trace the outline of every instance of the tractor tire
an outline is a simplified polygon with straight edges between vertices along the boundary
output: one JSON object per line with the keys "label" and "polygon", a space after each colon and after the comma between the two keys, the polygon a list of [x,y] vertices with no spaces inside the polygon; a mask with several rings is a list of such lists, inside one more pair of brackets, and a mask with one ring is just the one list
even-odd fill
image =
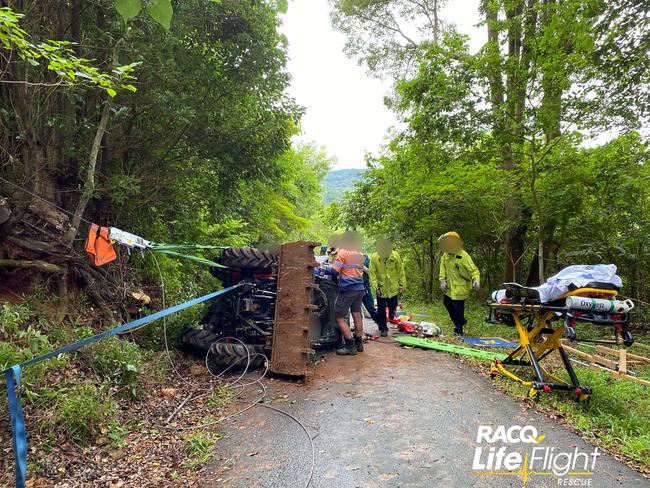
{"label": "tractor tire", "polygon": [[189,326],[182,332],[180,340],[180,348],[187,353],[198,356],[205,356],[212,344],[220,338],[216,334],[204,329],[199,329]]}
{"label": "tractor tire", "polygon": [[264,271],[270,271],[273,267],[277,266],[278,260],[278,255],[267,251],[261,251],[257,249],[248,247],[237,248],[236,246],[223,250],[220,256],[216,261],[220,264],[232,268],[243,268]]}
{"label": "tractor tire", "polygon": [[[251,356],[257,353],[266,354],[263,345],[246,345],[246,348],[242,344],[234,343],[218,342],[211,348],[208,360],[212,371],[222,369],[235,364],[234,369],[241,369],[245,368],[247,361],[247,354],[246,349],[247,347]],[[265,361],[264,357],[257,355],[250,358],[249,370],[261,367]]]}
{"label": "tractor tire", "polygon": [[[183,332],[181,336],[180,345],[182,350],[190,354],[203,357],[210,351],[209,363],[213,369],[226,367],[235,363],[243,369],[245,367],[247,354],[244,346],[238,343],[234,343],[218,342],[219,336],[209,331],[192,327],[187,327]],[[264,358],[261,356],[256,356],[251,358],[249,369],[260,367],[264,364]],[[266,354],[264,346],[260,345],[246,345],[251,355],[258,353]]]}
{"label": "tractor tire", "polygon": [[211,275],[216,278],[225,283],[228,279],[231,273],[232,272],[228,269],[214,266],[210,266],[208,270]]}

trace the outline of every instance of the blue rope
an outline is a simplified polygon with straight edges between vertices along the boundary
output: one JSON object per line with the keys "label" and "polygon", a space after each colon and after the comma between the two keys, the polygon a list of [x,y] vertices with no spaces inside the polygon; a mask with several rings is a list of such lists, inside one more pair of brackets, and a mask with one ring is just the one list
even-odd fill
{"label": "blue rope", "polygon": [[27,465],[27,442],[24,418],[21,403],[17,392],[20,385],[21,369],[27,366],[71,352],[106,338],[132,330],[166,316],[232,291],[242,285],[235,285],[185,302],[98,334],[59,348],[55,350],[13,366],[3,371],[6,381],[7,394],[12,430],[12,441],[15,459],[16,481],[16,488],[25,488]]}

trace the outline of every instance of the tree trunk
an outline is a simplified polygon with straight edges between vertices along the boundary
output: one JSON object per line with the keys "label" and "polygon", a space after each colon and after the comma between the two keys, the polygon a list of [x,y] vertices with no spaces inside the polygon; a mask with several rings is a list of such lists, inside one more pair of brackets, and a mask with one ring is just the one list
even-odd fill
{"label": "tree trunk", "polygon": [[419,275],[421,278],[421,287],[425,297],[429,296],[429,290],[426,270],[425,253],[420,253],[417,244],[412,244],[412,252],[415,257],[419,271]]}
{"label": "tree trunk", "polygon": [[79,227],[83,214],[95,188],[95,170],[101,145],[107,126],[110,113],[111,103],[110,99],[107,99],[104,104],[100,119],[91,148],[83,191],[72,217],[71,224],[64,238],[66,246],[71,247],[74,240],[78,232]]}
{"label": "tree trunk", "polygon": [[435,249],[433,236],[430,236],[428,240],[428,246],[429,270],[428,277],[429,287],[429,292],[427,298],[429,301],[433,301],[434,296],[434,292],[435,286],[434,287],[435,279]]}
{"label": "tree trunk", "polygon": [[58,274],[63,273],[67,270],[65,268],[52,263],[39,260],[22,260],[4,259],[0,259],[0,267],[18,268],[25,269],[30,268],[49,273],[54,273]]}
{"label": "tree trunk", "polygon": [[[558,225],[556,219],[551,218],[545,220],[540,234],[538,234],[538,245],[531,261],[526,282],[527,286],[536,286],[542,283],[547,275],[553,274],[556,271],[548,266],[553,255],[557,253],[560,243],[555,238],[556,229]],[[540,256],[543,261],[542,265],[539,264]]]}
{"label": "tree trunk", "polygon": [[438,1],[434,0],[433,5],[433,12],[434,24],[433,28],[434,32],[433,31],[434,37],[434,43],[438,46],[440,39],[440,27],[439,14],[438,10],[439,8]]}
{"label": "tree trunk", "polygon": [[[563,76],[563,66],[556,66],[553,62],[551,65],[542,72],[542,87],[543,93],[542,102],[540,108],[540,116],[546,144],[547,144],[561,135],[561,126],[560,126],[562,106],[562,80],[557,78]],[[555,45],[549,46],[544,54],[551,57],[557,57],[559,52],[567,53],[569,41],[560,37]],[[542,25],[545,27],[550,23],[554,10],[550,7],[558,2],[555,0],[543,0],[544,9],[541,18]],[[565,61],[561,61],[562,65]]]}
{"label": "tree trunk", "polygon": [[493,111],[493,132],[501,147],[501,167],[514,175],[512,182],[512,194],[504,201],[504,215],[508,223],[504,241],[505,254],[504,281],[519,281],[521,276],[521,267],[524,250],[524,236],[525,228],[522,224],[521,199],[519,193],[518,161],[514,157],[514,146],[519,129],[517,125],[523,116],[523,104],[516,104],[522,93],[518,86],[520,82],[518,68],[512,67],[512,61],[516,60],[518,66],[521,50],[521,27],[516,24],[524,3],[520,1],[513,4],[505,11],[510,22],[508,30],[508,67],[506,67],[506,82],[503,81],[503,68],[500,48],[499,33],[498,7],[492,2],[485,0],[483,5],[488,33],[488,48],[492,54],[488,74],[491,104]]}
{"label": "tree trunk", "polygon": [[[495,135],[501,146],[501,167],[512,174],[511,181],[511,192],[504,203],[504,213],[508,226],[505,236],[505,281],[521,281],[525,244],[525,235],[530,217],[530,211],[525,208],[520,193],[521,183],[521,155],[525,140],[523,123],[525,112],[533,38],[535,37],[537,24],[536,7],[537,0],[521,0],[505,3],[504,9],[507,22],[507,55],[504,63],[501,58],[499,38],[498,7],[492,2],[486,0],[483,4],[488,32],[488,41],[493,54],[492,66],[489,70],[490,93],[494,114],[494,127]],[[505,86],[502,77],[502,68],[505,72]]]}
{"label": "tree trunk", "polygon": [[507,32],[507,57],[506,62],[509,66],[506,70],[506,79],[504,104],[500,109],[505,108],[507,115],[504,125],[504,132],[502,142],[502,168],[514,174],[511,180],[513,191],[504,204],[504,212],[508,225],[505,242],[505,251],[506,261],[505,266],[504,281],[521,281],[521,270],[524,248],[524,241],[520,226],[521,216],[521,199],[519,193],[520,183],[517,174],[519,163],[514,156],[514,148],[517,144],[516,135],[520,130],[518,126],[523,113],[517,103],[520,92],[518,85],[519,79],[518,66],[521,49],[521,27],[519,23],[523,2],[521,1],[511,2],[505,12],[509,25]]}

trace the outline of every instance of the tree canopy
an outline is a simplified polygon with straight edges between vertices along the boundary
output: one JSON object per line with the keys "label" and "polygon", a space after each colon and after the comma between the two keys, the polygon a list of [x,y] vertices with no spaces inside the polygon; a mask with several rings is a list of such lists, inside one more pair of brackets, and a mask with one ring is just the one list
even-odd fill
{"label": "tree canopy", "polygon": [[212,244],[241,244],[311,235],[311,217],[320,211],[320,183],[331,161],[322,149],[307,144],[293,149],[291,140],[298,132],[303,109],[285,93],[291,78],[286,70],[287,39],[278,31],[286,2],[246,0],[192,0],[172,3],[168,0],[114,0],[61,2],[48,0],[36,2],[8,2],[0,11],[0,146],[1,188],[6,217],[0,223],[0,238],[8,245],[22,244],[5,264],[10,269],[23,260],[48,261],[67,268],[76,266],[62,258],[85,237],[84,220],[120,227],[157,242]]}
{"label": "tree canopy", "polygon": [[[536,283],[570,263],[616,262],[638,297],[650,292],[643,278],[649,269],[642,263],[647,250],[641,236],[649,218],[646,190],[649,175],[647,139],[635,131],[647,123],[648,69],[647,44],[650,28],[637,2],[623,0],[612,5],[599,0],[581,1],[528,0],[480,2],[485,41],[479,52],[470,52],[468,39],[443,21],[441,30],[421,29],[429,18],[421,12],[411,19],[404,5],[419,3],[398,0],[383,2],[334,2],[334,24],[349,36],[350,53],[380,75],[392,75],[395,88],[387,103],[403,120],[403,130],[395,136],[386,152],[369,159],[367,176],[337,213],[348,227],[362,227],[374,237],[390,236],[406,249],[416,275],[424,274],[421,291],[430,298],[436,291],[437,237],[448,230],[458,230],[480,263],[489,286],[497,286],[502,280]],[[384,19],[391,14],[402,31],[421,33],[409,50],[411,68],[397,72],[372,61],[377,42],[360,40],[394,38],[400,33]],[[603,130],[616,135],[606,144],[598,143]],[[423,2],[441,18],[438,2]]]}

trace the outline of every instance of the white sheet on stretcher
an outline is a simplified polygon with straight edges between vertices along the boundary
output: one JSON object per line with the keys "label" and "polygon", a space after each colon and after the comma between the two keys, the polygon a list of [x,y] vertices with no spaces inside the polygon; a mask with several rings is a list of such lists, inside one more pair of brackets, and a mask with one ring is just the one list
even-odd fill
{"label": "white sheet on stretcher", "polygon": [[[569,291],[571,287],[582,287],[591,282],[595,281],[613,284],[617,287],[622,287],[622,279],[616,274],[617,268],[614,264],[599,264],[597,265],[575,265],[567,267],[555,275],[547,279],[545,283],[537,287],[532,287],[539,291],[540,298],[541,302],[547,302]],[[497,290],[492,295],[493,300],[500,301],[505,295],[505,290]]]}

